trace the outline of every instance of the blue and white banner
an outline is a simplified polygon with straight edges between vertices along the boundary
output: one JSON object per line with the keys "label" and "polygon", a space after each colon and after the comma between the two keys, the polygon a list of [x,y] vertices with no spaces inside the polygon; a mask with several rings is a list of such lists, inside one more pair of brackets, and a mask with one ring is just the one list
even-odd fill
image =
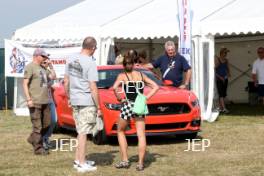
{"label": "blue and white banner", "polygon": [[191,19],[192,21],[191,17],[190,0],[177,0],[178,2],[178,10],[179,26],[180,30],[179,43],[179,50],[180,54],[184,56],[190,65],[191,65]]}

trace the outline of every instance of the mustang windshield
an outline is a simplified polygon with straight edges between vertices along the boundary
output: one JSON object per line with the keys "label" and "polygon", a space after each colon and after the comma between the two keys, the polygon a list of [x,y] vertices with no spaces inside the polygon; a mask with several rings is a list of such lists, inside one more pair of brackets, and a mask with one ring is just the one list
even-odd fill
{"label": "mustang windshield", "polygon": [[[110,69],[106,70],[99,70],[98,72],[99,82],[97,82],[97,87],[100,88],[108,88],[112,87],[119,73],[123,72],[123,69]],[[151,79],[159,85],[162,85],[162,81],[157,78],[152,72],[144,69],[134,69],[141,72],[148,76]]]}

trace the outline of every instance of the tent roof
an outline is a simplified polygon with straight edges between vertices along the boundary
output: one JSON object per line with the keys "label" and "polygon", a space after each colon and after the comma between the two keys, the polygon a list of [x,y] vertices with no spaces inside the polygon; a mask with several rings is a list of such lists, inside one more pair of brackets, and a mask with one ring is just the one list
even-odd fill
{"label": "tent roof", "polygon": [[[85,36],[90,35],[98,37],[109,37],[137,39],[144,38],[149,38],[172,37],[178,36],[179,32],[177,13],[177,1],[175,0],[96,0],[86,0],[76,5],[17,30],[12,39],[28,43],[53,43],[51,42],[69,43],[80,42]],[[263,13],[264,1],[250,0],[190,0],[191,8],[193,11],[193,20],[192,31],[193,35],[202,33],[206,34],[210,33],[214,35],[217,34],[232,34],[264,32],[264,18]]]}
{"label": "tent roof", "polygon": [[264,7],[264,1],[258,0],[232,0],[223,7],[201,20],[203,28],[203,34],[224,35],[233,35],[253,33],[264,33],[264,15],[263,11]]}
{"label": "tent roof", "polygon": [[45,42],[58,41],[62,42],[65,41],[78,42],[88,35],[97,36],[99,28],[103,25],[132,11],[151,1],[152,0],[106,0],[87,0],[73,6],[52,15],[19,29],[15,31],[13,38],[14,40],[18,40],[24,42]]}
{"label": "tent roof", "polygon": [[111,37],[113,36],[119,38],[131,38],[129,39],[138,38],[136,39],[144,38],[148,38],[173,37],[179,34],[179,27],[177,17],[177,0],[153,0],[152,2],[110,23],[103,26],[102,35],[105,37]]}
{"label": "tent roof", "polygon": [[[106,37],[129,38],[133,39],[134,38],[140,39],[141,38],[151,38],[170,37],[179,36],[179,27],[177,15],[178,11],[177,6],[177,0],[154,0],[141,8],[139,8],[132,12],[117,19],[110,23],[103,26],[102,30],[102,36]],[[231,0],[190,0],[192,13],[193,13],[193,20],[192,31],[193,35],[195,34],[199,34],[200,32],[199,20],[206,16],[225,4]]]}

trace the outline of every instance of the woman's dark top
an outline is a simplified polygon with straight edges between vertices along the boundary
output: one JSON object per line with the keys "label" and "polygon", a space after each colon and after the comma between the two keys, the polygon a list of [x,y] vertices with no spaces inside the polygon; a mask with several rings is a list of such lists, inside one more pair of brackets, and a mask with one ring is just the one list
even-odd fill
{"label": "woman's dark top", "polygon": [[227,79],[228,75],[227,76],[228,73],[227,72],[228,70],[227,61],[225,62],[221,62],[219,58],[219,63],[220,63],[216,69],[216,74],[224,78],[225,79]]}
{"label": "woman's dark top", "polygon": [[130,80],[126,72],[125,73],[125,74],[129,82],[127,83],[129,84],[124,84],[124,90],[126,94],[127,99],[131,101],[135,101],[135,100],[137,96],[136,85],[138,90],[141,93],[143,93],[144,88],[143,77],[141,72],[140,72],[142,79],[142,81],[130,81]]}

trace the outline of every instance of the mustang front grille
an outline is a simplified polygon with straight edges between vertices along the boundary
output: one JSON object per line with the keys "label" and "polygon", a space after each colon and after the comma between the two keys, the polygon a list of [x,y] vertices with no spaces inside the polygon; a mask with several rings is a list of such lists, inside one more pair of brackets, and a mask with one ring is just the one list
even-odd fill
{"label": "mustang front grille", "polygon": [[146,124],[146,125],[145,129],[148,130],[165,130],[174,129],[178,129],[185,128],[187,126],[188,122],[181,122],[179,123],[175,123],[159,124]]}
{"label": "mustang front grille", "polygon": [[184,103],[165,103],[161,104],[148,104],[149,114],[147,115],[163,115],[180,114],[186,114],[190,112],[191,110],[191,109],[188,104]]}

